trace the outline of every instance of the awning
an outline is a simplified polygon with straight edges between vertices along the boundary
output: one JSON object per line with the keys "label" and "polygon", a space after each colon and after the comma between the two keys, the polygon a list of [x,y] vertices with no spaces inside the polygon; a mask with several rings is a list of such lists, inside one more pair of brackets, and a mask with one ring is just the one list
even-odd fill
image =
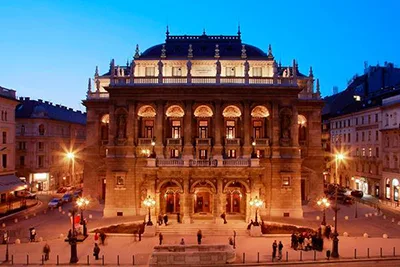
{"label": "awning", "polygon": [[26,184],[20,180],[17,176],[13,175],[3,175],[5,176],[0,176],[0,193],[12,192],[13,191],[22,190],[26,188]]}

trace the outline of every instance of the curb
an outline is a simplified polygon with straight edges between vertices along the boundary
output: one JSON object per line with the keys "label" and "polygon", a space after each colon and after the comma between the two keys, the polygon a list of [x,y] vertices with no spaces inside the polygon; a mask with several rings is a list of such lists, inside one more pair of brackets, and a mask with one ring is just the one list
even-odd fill
{"label": "curb", "polygon": [[0,218],[0,222],[13,216],[18,215],[24,212],[27,212],[39,207],[43,204],[39,199],[35,205],[28,208],[24,210],[22,210],[18,212],[10,214],[6,216]]}

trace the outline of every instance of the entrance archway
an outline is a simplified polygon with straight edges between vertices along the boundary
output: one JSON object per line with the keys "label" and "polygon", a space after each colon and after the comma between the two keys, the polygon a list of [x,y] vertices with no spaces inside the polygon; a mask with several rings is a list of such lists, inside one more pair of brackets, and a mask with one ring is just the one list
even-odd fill
{"label": "entrance archway", "polygon": [[179,213],[181,212],[180,199],[182,191],[180,185],[173,181],[167,181],[160,186],[160,209],[161,213],[167,213],[172,214]]}
{"label": "entrance archway", "polygon": [[212,214],[215,202],[214,204],[214,196],[216,192],[216,189],[214,185],[210,181],[206,180],[201,180],[203,181],[198,181],[194,183],[191,187],[191,194],[192,192],[194,197],[193,208],[193,213],[198,214],[204,215],[207,214]]}
{"label": "entrance archway", "polygon": [[225,208],[225,212],[228,214],[238,214],[245,215],[246,213],[246,193],[249,193],[248,185],[241,182],[236,181],[232,181],[228,183],[227,183],[225,187],[223,192],[225,195],[226,199]]}

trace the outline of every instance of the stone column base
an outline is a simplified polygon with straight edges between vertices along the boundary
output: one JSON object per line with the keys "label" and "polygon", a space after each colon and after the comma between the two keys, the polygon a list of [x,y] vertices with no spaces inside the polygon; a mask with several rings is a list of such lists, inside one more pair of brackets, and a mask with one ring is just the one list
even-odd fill
{"label": "stone column base", "polygon": [[156,225],[149,226],[147,225],[146,224],[145,229],[143,235],[145,237],[152,237],[156,235]]}
{"label": "stone column base", "polygon": [[261,226],[251,226],[251,228],[249,232],[250,236],[255,237],[263,236],[262,235]]}

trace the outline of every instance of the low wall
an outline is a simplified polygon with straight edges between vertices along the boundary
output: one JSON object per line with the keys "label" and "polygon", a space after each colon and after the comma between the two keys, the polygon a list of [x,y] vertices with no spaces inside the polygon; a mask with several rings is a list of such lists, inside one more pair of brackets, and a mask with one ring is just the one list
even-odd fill
{"label": "low wall", "polygon": [[160,246],[155,246],[152,254],[150,260],[150,266],[182,265],[207,265],[220,264],[231,263],[235,261],[236,254],[234,249],[229,245],[162,245]]}

